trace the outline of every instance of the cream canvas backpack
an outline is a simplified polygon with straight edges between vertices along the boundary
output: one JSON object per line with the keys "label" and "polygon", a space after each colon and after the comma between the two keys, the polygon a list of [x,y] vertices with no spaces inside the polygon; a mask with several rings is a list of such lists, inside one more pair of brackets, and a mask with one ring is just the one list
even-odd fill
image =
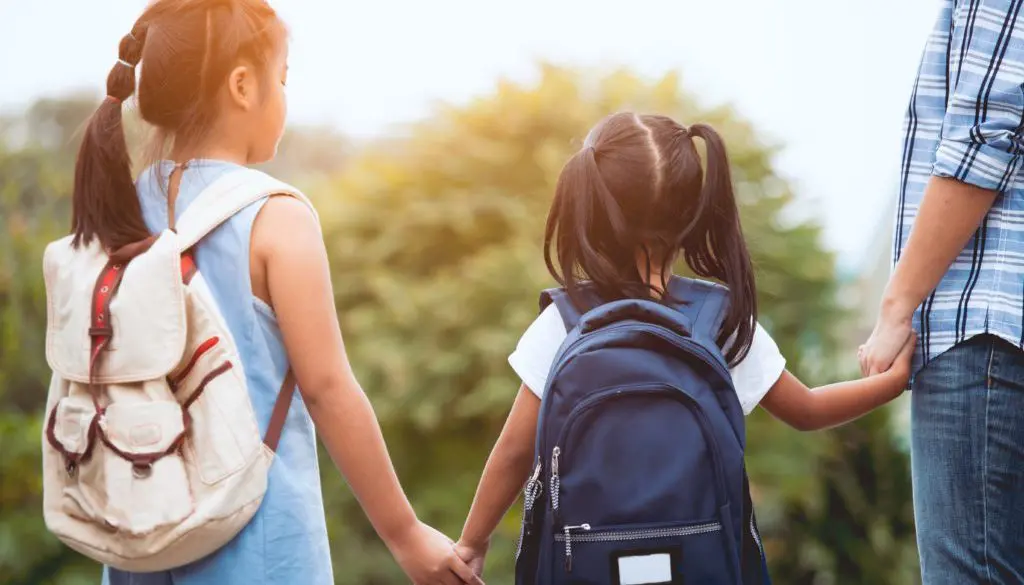
{"label": "cream canvas backpack", "polygon": [[109,254],[96,242],[74,248],[70,236],[49,244],[43,257],[48,316],[46,355],[53,374],[48,394],[43,441],[44,516],[47,527],[68,546],[100,562],[123,570],[145,572],[164,570],[190,563],[222,547],[247,524],[259,507],[267,487],[267,476],[294,391],[294,379],[289,371],[276,402],[266,434],[261,438],[236,345],[193,259],[191,249],[209,232],[251,203],[273,194],[289,195],[312,207],[300,191],[255,170],[229,172],[205,189],[186,210],[176,228]]}

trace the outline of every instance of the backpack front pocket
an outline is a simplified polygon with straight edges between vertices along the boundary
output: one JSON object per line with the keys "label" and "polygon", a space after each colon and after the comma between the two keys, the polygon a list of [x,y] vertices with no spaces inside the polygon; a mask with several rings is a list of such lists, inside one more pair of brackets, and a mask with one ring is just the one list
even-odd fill
{"label": "backpack front pocket", "polygon": [[723,576],[729,574],[728,555],[724,545],[722,524],[718,520],[708,522],[633,525],[598,527],[582,524],[565,526],[555,537],[554,561],[562,566],[555,568],[554,574],[560,576],[557,585],[609,584],[614,585],[667,585],[724,584]]}
{"label": "backpack front pocket", "polygon": [[101,421],[102,435],[108,456],[104,465],[105,481],[97,485],[103,485],[109,499],[106,509],[107,521],[120,530],[135,534],[145,534],[162,526],[179,523],[193,512],[193,500],[181,450],[186,431],[185,420],[181,407],[175,401],[116,403],[110,405]]}
{"label": "backpack front pocket", "polygon": [[165,526],[178,524],[193,512],[194,504],[181,451],[187,426],[180,405],[174,401],[138,401],[110,403],[98,417],[92,401],[85,393],[74,391],[56,404],[52,416],[52,441],[66,454],[84,454],[65,465],[63,495],[65,512],[72,516],[95,524],[107,531],[143,536]]}

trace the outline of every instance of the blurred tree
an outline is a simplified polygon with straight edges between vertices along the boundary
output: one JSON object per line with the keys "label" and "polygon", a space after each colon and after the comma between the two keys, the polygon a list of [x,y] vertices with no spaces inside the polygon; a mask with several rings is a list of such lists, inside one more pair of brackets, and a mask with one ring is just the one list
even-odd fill
{"label": "blurred tree", "polygon": [[41,415],[50,374],[44,355],[46,308],[42,274],[42,255],[45,245],[67,233],[70,210],[70,191],[76,142],[74,136],[94,107],[93,99],[75,97],[64,100],[42,100],[30,108],[24,116],[0,124],[4,131],[0,141],[0,454],[0,568],[0,583],[25,585],[96,583],[97,566],[64,547],[45,531],[41,515],[41,481],[39,474]]}

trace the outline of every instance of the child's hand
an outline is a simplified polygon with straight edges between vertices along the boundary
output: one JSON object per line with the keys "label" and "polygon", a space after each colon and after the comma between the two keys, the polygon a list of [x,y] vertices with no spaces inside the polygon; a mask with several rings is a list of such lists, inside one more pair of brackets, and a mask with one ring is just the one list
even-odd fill
{"label": "child's hand", "polygon": [[417,521],[408,535],[394,545],[393,552],[398,563],[414,585],[454,585],[458,583],[473,585],[483,585],[483,583],[452,549],[452,541],[432,527]]}
{"label": "child's hand", "polygon": [[917,340],[916,332],[912,331],[909,337],[903,346],[889,370],[882,374],[892,380],[895,393],[899,394],[905,390],[910,378],[911,368],[911,363]]}
{"label": "child's hand", "polygon": [[485,558],[489,547],[489,543],[484,543],[477,545],[471,545],[461,540],[454,545],[455,551],[459,558],[469,566],[477,576],[482,578]]}

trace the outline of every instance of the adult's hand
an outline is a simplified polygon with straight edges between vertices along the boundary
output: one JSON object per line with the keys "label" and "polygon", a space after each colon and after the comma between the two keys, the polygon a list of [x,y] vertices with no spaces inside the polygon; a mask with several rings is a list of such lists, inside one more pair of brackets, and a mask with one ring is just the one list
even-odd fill
{"label": "adult's hand", "polygon": [[[862,374],[869,375],[886,371],[891,365],[910,334],[913,314],[915,310],[937,286],[987,214],[997,195],[996,191],[942,176],[933,176],[929,181],[907,242],[884,293],[878,322],[872,335],[858,353]],[[975,165],[975,169],[992,167],[983,165]]]}
{"label": "adult's hand", "polygon": [[862,375],[866,376],[873,375],[886,371],[890,368],[912,333],[912,324],[913,308],[897,302],[884,303],[874,330],[866,343],[859,348],[858,357]]}

